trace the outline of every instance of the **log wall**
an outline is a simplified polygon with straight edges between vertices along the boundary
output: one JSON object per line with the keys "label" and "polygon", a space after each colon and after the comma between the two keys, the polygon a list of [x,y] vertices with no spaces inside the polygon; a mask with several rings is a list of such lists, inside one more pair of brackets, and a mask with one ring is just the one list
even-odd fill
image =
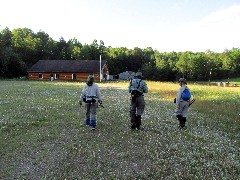
{"label": "log wall", "polygon": [[[44,72],[45,73],[37,72],[29,72],[28,75],[28,79],[31,80],[42,80],[49,81],[53,80],[53,81],[57,80],[62,81],[69,81],[73,80],[78,81],[86,81],[88,76],[89,76],[89,73],[85,72],[79,73],[60,73]],[[95,82],[96,81],[100,81],[99,78],[99,73],[93,73]],[[73,79],[73,74],[77,75],[76,76],[76,79]],[[58,79],[56,79],[56,74],[60,75]],[[42,74],[42,78],[39,78],[39,74]]]}

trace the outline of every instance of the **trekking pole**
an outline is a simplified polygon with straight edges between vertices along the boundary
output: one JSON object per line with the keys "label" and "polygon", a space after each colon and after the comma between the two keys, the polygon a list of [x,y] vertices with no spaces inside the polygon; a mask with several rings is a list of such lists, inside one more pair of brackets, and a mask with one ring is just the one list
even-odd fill
{"label": "trekking pole", "polygon": [[79,101],[78,114],[80,114],[82,106],[82,102]]}
{"label": "trekking pole", "polygon": [[104,108],[103,104],[101,103],[98,104],[103,108]]}
{"label": "trekking pole", "polygon": [[192,99],[189,104],[188,106],[190,107],[195,101],[197,99]]}

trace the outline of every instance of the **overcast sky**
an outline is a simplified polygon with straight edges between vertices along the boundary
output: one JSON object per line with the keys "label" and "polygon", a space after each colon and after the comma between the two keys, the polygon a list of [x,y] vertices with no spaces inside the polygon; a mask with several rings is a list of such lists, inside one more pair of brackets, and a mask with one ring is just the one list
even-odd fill
{"label": "overcast sky", "polygon": [[43,31],[55,40],[59,40],[62,36],[66,41],[75,37],[83,44],[91,44],[95,38],[99,42],[102,39],[106,46],[117,47],[125,47],[132,49],[135,47],[144,48],[151,47],[161,52],[182,51],[204,52],[209,49],[215,52],[223,52],[225,49],[240,48],[240,0],[0,0],[0,30],[7,27],[11,30],[15,28],[28,28],[35,32]]}

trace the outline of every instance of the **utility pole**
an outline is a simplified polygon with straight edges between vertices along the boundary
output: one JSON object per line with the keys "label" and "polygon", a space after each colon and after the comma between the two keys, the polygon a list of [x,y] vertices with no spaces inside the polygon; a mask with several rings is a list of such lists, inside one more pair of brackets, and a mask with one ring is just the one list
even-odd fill
{"label": "utility pole", "polygon": [[100,75],[99,73],[100,79],[100,83],[102,78],[101,67],[101,53],[100,56]]}

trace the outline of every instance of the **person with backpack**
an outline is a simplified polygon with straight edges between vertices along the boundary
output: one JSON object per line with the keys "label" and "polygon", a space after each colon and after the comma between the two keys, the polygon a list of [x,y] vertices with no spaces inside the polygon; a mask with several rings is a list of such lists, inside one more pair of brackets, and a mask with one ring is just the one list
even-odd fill
{"label": "person with backpack", "polygon": [[83,88],[82,93],[80,96],[79,101],[80,107],[82,106],[82,102],[85,102],[86,116],[86,121],[85,119],[86,125],[92,126],[92,130],[95,130],[96,124],[96,112],[98,105],[98,101],[102,107],[102,99],[101,95],[100,90],[97,84],[94,83],[94,79],[93,75],[89,75],[86,83]]}
{"label": "person with backpack", "polygon": [[190,89],[187,87],[187,83],[185,79],[184,78],[180,78],[178,82],[179,82],[180,88],[178,90],[177,96],[175,101],[176,105],[176,111],[175,109],[176,117],[177,117],[179,121],[179,125],[180,129],[184,128],[187,119],[188,111],[189,104],[191,97]]}
{"label": "person with backpack", "polygon": [[148,93],[148,88],[146,83],[142,78],[142,74],[141,72],[137,72],[133,79],[131,80],[129,85],[128,88],[130,94],[131,92],[130,103],[130,111],[131,125],[131,129],[135,129],[137,128],[139,130],[141,126],[141,117],[144,111],[145,105],[144,97],[143,93]]}

